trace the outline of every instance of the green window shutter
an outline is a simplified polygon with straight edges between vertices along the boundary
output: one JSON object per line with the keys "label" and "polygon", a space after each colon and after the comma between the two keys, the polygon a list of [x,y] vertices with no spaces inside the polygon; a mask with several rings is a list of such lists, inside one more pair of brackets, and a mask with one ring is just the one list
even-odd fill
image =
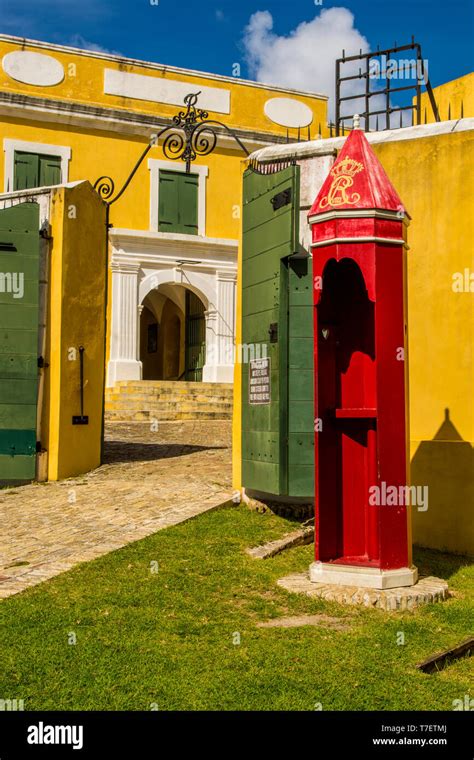
{"label": "green window shutter", "polygon": [[179,213],[180,225],[185,233],[190,234],[198,234],[198,187],[199,179],[198,175],[193,175],[183,174],[180,186],[179,201]]}
{"label": "green window shutter", "polygon": [[188,234],[198,234],[198,175],[189,175],[185,173],[169,171],[160,171],[159,180],[159,232],[172,232]]}
{"label": "green window shutter", "polygon": [[19,190],[49,186],[60,184],[62,180],[61,173],[61,158],[57,156],[40,155],[32,153],[15,151],[14,158],[14,190]]}
{"label": "green window shutter", "polygon": [[39,187],[39,157],[35,154],[15,151],[14,156],[14,176],[13,191],[21,190]]}
{"label": "green window shutter", "polygon": [[179,190],[177,178],[180,176],[173,172],[165,171],[160,171],[159,176],[159,231],[164,232],[175,232],[179,222],[178,218]]}
{"label": "green window shutter", "polygon": [[58,156],[39,156],[39,186],[42,187],[57,185],[61,184],[62,179],[61,176],[61,158]]}

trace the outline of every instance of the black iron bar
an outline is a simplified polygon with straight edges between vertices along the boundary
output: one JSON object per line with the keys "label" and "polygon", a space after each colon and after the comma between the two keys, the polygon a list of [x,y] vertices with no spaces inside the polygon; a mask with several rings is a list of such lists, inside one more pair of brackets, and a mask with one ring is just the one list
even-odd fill
{"label": "black iron bar", "polygon": [[[421,123],[421,85],[425,84],[426,89],[435,120],[440,121],[438,109],[422,56],[421,47],[413,38],[410,44],[391,47],[381,50],[378,45],[375,52],[364,53],[360,52],[355,55],[347,56],[344,49],[341,58],[336,59],[336,106],[335,129],[337,136],[340,132],[340,126],[343,118],[350,118],[354,115],[341,116],[341,103],[345,101],[354,101],[365,99],[365,110],[363,115],[365,119],[365,130],[370,129],[370,117],[379,113],[385,114],[386,122],[385,128],[391,128],[391,114],[396,111],[412,109],[412,121],[414,121],[414,111],[416,107],[417,123]],[[402,58],[394,58],[397,64],[397,75],[404,74],[413,70],[415,64],[416,70],[413,74],[415,84],[393,87],[387,67],[377,75],[376,79],[383,78],[386,86],[372,91],[370,85],[370,65],[371,61],[383,56],[388,59],[396,54],[410,50],[415,51],[414,61],[407,61]],[[414,91],[415,105],[400,107],[391,106],[390,99],[394,93],[410,91]],[[341,90],[342,82],[366,79],[364,90],[356,95],[342,95]],[[341,65],[349,62],[365,60],[365,69],[363,73],[360,67],[358,73],[345,76],[341,76]],[[386,106],[384,110],[370,112],[370,98],[376,95],[384,95]]]}
{"label": "black iron bar", "polygon": [[[404,91],[414,89],[415,85],[407,85],[402,87],[394,88],[390,88],[390,92],[392,93]],[[356,95],[346,96],[341,97],[339,101],[355,100],[360,99],[364,97],[361,93]],[[372,90],[369,94],[369,98],[376,95],[385,94],[386,88],[379,90]]]}
{"label": "black iron bar", "polygon": [[370,80],[369,73],[370,75],[369,66],[370,68],[369,57],[366,60],[366,71],[365,78],[366,82],[365,101],[365,106],[364,121],[365,131],[369,131],[370,127],[370,116],[369,112],[370,108],[370,95],[371,97],[370,88]]}
{"label": "black iron bar", "polygon": [[85,348],[82,346],[79,347],[80,371],[80,409],[81,417],[84,417],[84,354]]}
{"label": "black iron bar", "polygon": [[72,424],[81,426],[89,424],[89,417],[84,414],[84,356],[85,348],[81,345],[78,350],[79,350],[80,383],[80,415],[73,415],[72,420]]}
{"label": "black iron bar", "polygon": [[402,46],[398,46],[395,48],[389,48],[382,50],[377,49],[377,51],[360,55],[361,54],[356,54],[352,56],[344,56],[343,59],[337,59],[346,63],[355,60],[359,60],[365,57],[379,57],[383,55],[387,55],[391,53],[404,51],[405,50],[410,50],[421,47],[417,43]]}
{"label": "black iron bar", "polygon": [[[341,95],[340,97],[340,85],[341,81],[340,74],[340,61],[338,58],[336,61],[336,95],[335,114],[336,132],[336,136],[340,135],[339,134],[340,112]],[[330,131],[330,135],[332,138],[332,128]],[[343,55],[344,57],[344,50]]]}

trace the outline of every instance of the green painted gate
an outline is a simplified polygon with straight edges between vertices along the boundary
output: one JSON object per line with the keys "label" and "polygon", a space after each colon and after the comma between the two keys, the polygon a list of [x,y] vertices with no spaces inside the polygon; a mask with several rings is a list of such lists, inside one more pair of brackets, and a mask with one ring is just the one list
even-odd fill
{"label": "green painted gate", "polygon": [[186,290],[185,344],[185,381],[202,382],[203,368],[205,363],[206,351],[206,343],[205,345],[206,333],[205,318],[204,314],[205,308],[199,297],[191,291]]}
{"label": "green painted gate", "polygon": [[[244,175],[242,307],[242,483],[247,489],[275,495],[312,498],[314,491],[314,432],[313,395],[313,314],[311,280],[311,259],[300,255],[299,232],[299,166],[290,166],[276,173],[264,174],[249,168]],[[256,387],[261,393],[253,393]]]}
{"label": "green painted gate", "polygon": [[37,203],[28,202],[0,211],[0,482],[15,482],[35,479],[37,428],[39,293],[40,242],[39,229],[39,207]]}

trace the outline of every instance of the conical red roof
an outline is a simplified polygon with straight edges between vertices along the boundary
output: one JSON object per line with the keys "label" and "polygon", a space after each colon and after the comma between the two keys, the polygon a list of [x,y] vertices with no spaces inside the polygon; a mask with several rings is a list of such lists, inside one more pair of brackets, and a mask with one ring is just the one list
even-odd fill
{"label": "conical red roof", "polygon": [[403,211],[408,216],[402,202],[367,140],[363,132],[359,129],[354,129],[349,134],[340,153],[316,198],[310,212],[309,216],[330,211],[357,209],[376,209],[394,211]]}

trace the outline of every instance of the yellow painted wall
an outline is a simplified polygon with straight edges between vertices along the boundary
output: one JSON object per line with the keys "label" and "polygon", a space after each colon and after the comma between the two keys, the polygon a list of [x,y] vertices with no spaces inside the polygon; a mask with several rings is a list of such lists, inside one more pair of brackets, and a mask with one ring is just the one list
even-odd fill
{"label": "yellow painted wall", "polygon": [[[465,118],[474,116],[474,72],[441,85],[432,89],[437,105],[440,118],[443,121],[448,120],[449,116],[453,119],[457,119],[461,118],[461,103],[463,116]],[[422,122],[424,123],[426,110],[426,122],[430,123],[435,121],[428,94],[424,92],[421,99],[421,108]],[[449,115],[449,105],[452,107]]]}
{"label": "yellow painted wall", "polygon": [[474,554],[474,277],[471,291],[457,292],[453,291],[453,275],[467,270],[474,276],[473,240],[474,236],[474,203],[470,179],[474,174],[474,133],[468,131],[420,139],[374,145],[374,149],[412,217],[408,233],[408,310],[409,344],[411,470],[412,483],[429,487],[429,506],[426,512],[413,511],[413,536],[415,543],[435,548]]}
{"label": "yellow painted wall", "polygon": [[[147,143],[145,138],[124,138],[116,133],[97,131],[93,133],[74,127],[59,127],[52,124],[22,121],[4,118],[0,125],[0,143],[5,138],[71,147],[71,159],[69,165],[69,182],[88,179],[93,184],[100,175],[110,175],[115,179],[117,190],[124,183]],[[240,168],[241,156],[235,152],[221,151],[197,160],[196,165],[206,165],[210,168],[207,182],[207,210],[206,231],[207,237],[237,238],[239,234],[239,220],[234,212],[234,207],[240,196]],[[150,172],[145,159],[125,194],[111,208],[111,223],[116,227],[140,230],[150,230]],[[154,147],[149,154],[150,158],[163,160],[162,148]],[[4,152],[0,150],[0,173],[4,176]]]}
{"label": "yellow painted wall", "polygon": [[[47,437],[44,444],[48,450],[48,478],[55,480],[80,474],[98,466],[100,462],[104,367],[105,250],[104,241],[105,207],[89,183],[85,182],[72,188],[61,187],[52,191],[51,234],[52,238],[48,320],[49,378]],[[89,416],[89,424],[84,426],[72,425],[72,416],[80,414],[80,376],[78,347],[85,346],[84,363],[84,413]],[[70,361],[71,349],[76,349],[76,360]]]}
{"label": "yellow painted wall", "polygon": [[[474,224],[474,203],[471,185],[474,174],[474,132],[466,131],[416,139],[373,144],[374,149],[412,218],[408,231],[408,308],[411,483],[428,487],[428,510],[422,513],[413,508],[413,539],[415,543],[432,548],[474,555],[474,259],[473,254]],[[240,365],[235,365],[233,486],[237,489],[241,487],[241,412]],[[471,291],[459,292],[453,291],[453,275],[466,273],[471,279]],[[238,342],[241,334],[241,255],[239,261],[238,314]]]}

